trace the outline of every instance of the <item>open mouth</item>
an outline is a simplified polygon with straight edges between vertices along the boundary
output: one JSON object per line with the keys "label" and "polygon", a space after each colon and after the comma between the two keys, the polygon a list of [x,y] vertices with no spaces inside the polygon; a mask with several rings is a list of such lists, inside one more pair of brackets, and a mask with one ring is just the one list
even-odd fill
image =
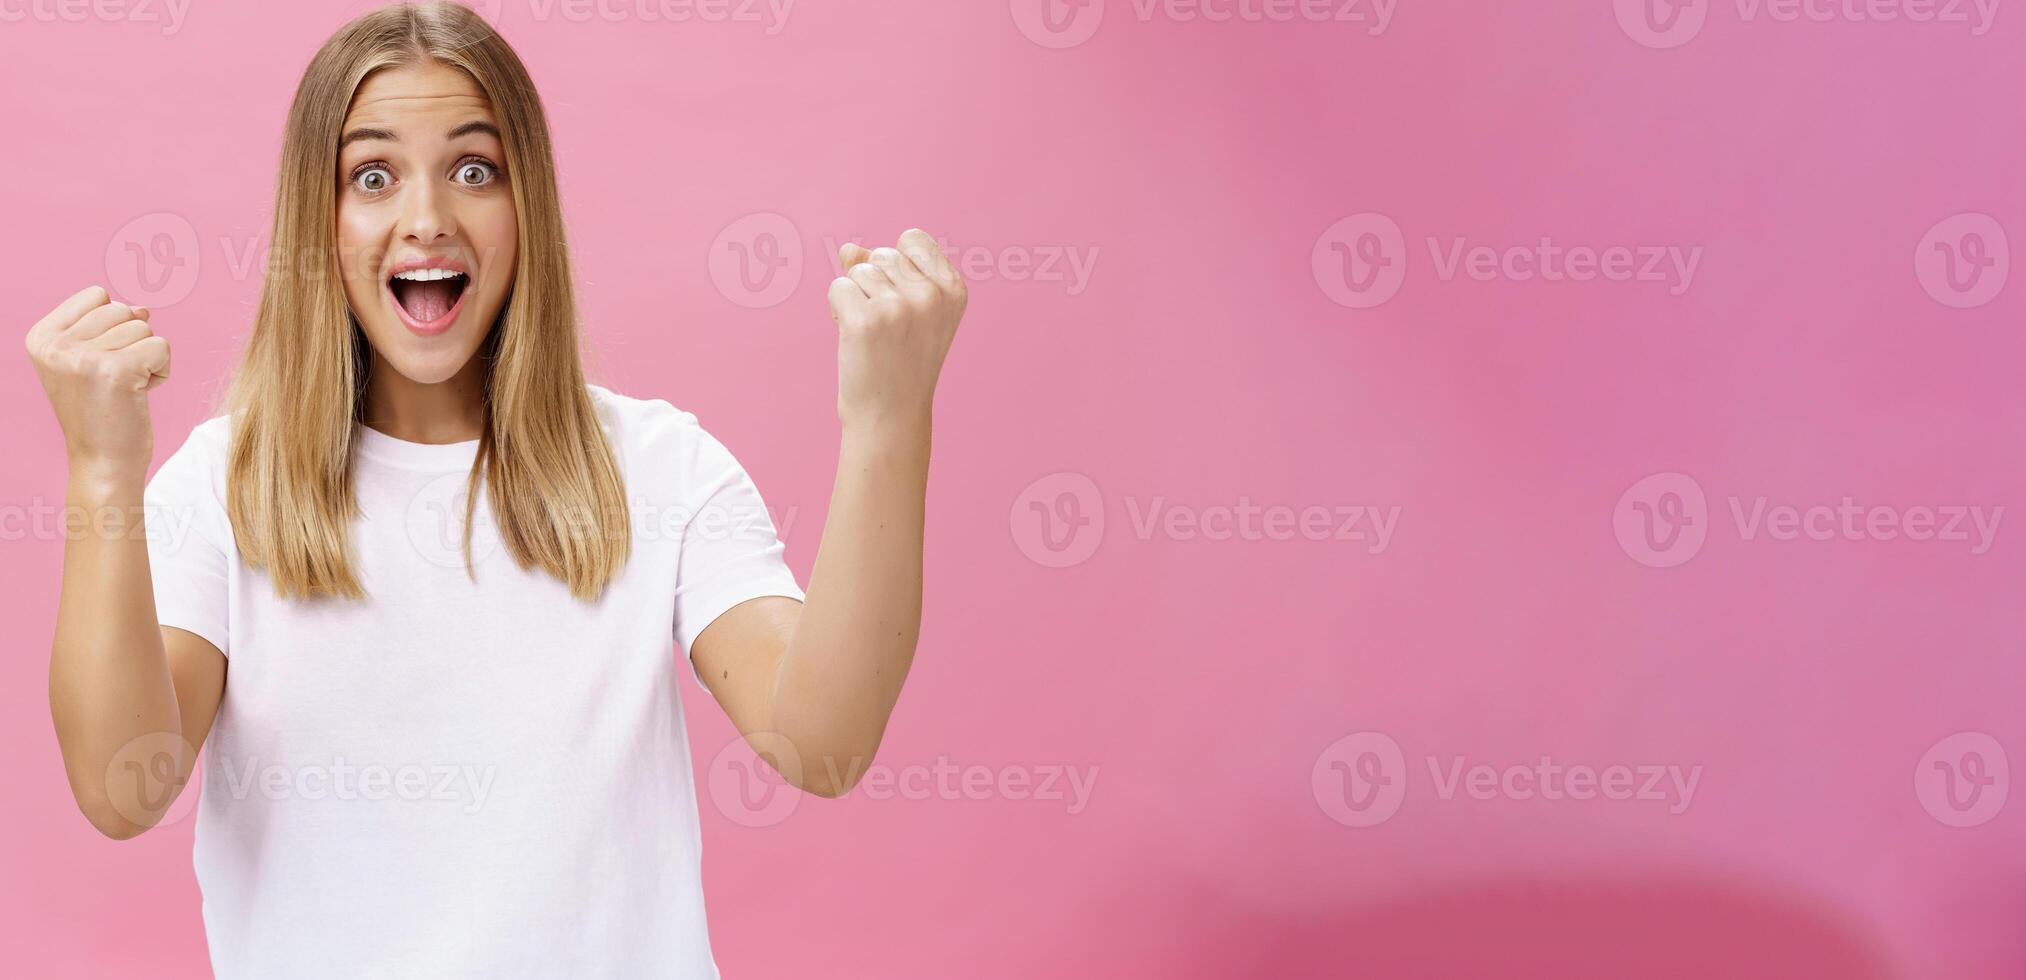
{"label": "open mouth", "polygon": [[460,308],[470,280],[467,274],[450,269],[410,269],[395,274],[388,280],[388,287],[397,306],[411,330],[423,333],[436,333],[449,328]]}

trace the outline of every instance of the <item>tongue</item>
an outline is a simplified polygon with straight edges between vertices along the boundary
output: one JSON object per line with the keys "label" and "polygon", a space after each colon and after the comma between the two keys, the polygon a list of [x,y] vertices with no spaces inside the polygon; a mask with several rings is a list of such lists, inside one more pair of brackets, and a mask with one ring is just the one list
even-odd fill
{"label": "tongue", "polygon": [[462,281],[455,279],[442,279],[432,281],[408,283],[401,291],[400,302],[409,315],[419,322],[425,324],[432,323],[446,315],[462,291]]}

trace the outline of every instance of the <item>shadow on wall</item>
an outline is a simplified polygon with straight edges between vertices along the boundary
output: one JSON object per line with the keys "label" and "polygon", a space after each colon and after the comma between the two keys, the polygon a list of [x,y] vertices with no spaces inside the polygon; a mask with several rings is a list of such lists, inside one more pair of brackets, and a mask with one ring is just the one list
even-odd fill
{"label": "shadow on wall", "polygon": [[1299,919],[1226,919],[1233,935],[1199,932],[1212,947],[1189,976],[1430,978],[1555,978],[1561,980],[1644,978],[1777,978],[1784,980],[1894,980],[1897,976],[1882,951],[1850,923],[1819,904],[1769,889],[1713,880],[1650,876],[1618,879],[1513,879],[1465,883],[1378,905]]}

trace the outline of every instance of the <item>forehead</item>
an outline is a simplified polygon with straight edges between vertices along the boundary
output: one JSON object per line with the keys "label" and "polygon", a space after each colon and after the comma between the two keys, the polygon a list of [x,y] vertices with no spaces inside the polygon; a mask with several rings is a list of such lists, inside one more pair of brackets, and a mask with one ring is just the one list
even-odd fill
{"label": "forehead", "polygon": [[432,119],[455,117],[459,121],[478,119],[495,122],[490,102],[475,81],[462,71],[435,61],[425,61],[420,64],[376,72],[362,83],[354,97],[345,121],[346,127],[365,125],[397,131],[402,129],[403,120]]}

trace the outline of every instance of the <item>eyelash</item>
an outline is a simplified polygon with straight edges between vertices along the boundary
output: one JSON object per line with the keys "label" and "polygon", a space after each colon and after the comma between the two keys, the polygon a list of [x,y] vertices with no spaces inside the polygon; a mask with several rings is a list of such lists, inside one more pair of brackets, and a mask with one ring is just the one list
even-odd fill
{"label": "eyelash", "polygon": [[[489,186],[506,175],[504,168],[483,156],[469,155],[458,161],[453,171],[461,172],[465,167],[472,165],[482,166],[491,171],[491,177],[480,184],[460,184],[460,186],[474,189]],[[358,186],[358,181],[362,175],[376,169],[392,171],[383,161],[369,161],[354,168],[348,178],[348,186],[359,193],[371,196],[376,196],[385,192],[387,187],[377,191],[367,190]]]}

